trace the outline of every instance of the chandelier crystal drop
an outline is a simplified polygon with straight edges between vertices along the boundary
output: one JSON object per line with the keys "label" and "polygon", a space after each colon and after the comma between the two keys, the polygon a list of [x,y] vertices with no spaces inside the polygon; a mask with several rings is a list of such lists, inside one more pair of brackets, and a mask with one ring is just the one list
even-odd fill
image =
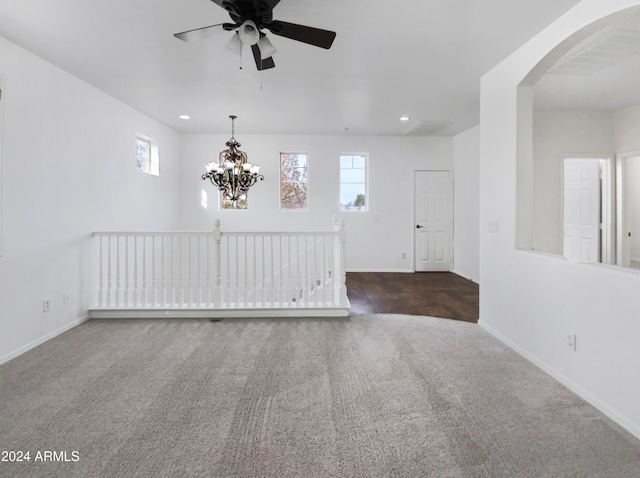
{"label": "chandelier crystal drop", "polygon": [[208,179],[222,192],[226,199],[235,202],[241,199],[245,199],[249,188],[255,184],[258,180],[264,180],[264,176],[259,174],[260,167],[247,162],[247,154],[238,148],[242,145],[237,142],[234,136],[234,121],[237,117],[231,114],[232,126],[232,132],[231,139],[225,144],[229,149],[222,151],[219,156],[219,162],[211,162],[206,165],[206,173],[202,176],[202,180]]}

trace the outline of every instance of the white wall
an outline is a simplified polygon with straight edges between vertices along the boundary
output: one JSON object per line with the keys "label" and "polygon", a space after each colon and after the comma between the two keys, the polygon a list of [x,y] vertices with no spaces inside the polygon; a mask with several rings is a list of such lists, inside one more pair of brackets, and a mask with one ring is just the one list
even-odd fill
{"label": "white wall", "polygon": [[640,136],[638,133],[640,126],[640,104],[638,104],[616,111],[613,117],[614,125],[614,142],[616,151],[623,153],[635,151],[640,151]]}
{"label": "white wall", "polygon": [[479,284],[479,246],[478,242],[479,228],[479,151],[480,127],[476,126],[458,135],[453,138],[454,197],[454,272]]}
{"label": "white wall", "polygon": [[[171,229],[176,227],[179,207],[175,200],[178,195],[178,171],[179,135],[118,101],[7,41],[0,38],[0,76],[3,82],[4,122],[2,151],[3,171],[2,180],[3,254],[0,260],[0,364],[84,319],[90,304],[90,235],[93,230]],[[161,151],[161,177],[153,177],[137,172],[135,162],[135,136],[139,131],[157,140]],[[51,299],[51,310],[43,314],[42,299]],[[70,293],[69,304],[63,303],[63,293]]]}
{"label": "white wall", "polygon": [[[337,215],[345,220],[347,229],[346,266],[348,271],[411,271],[413,267],[413,171],[421,169],[452,169],[452,138],[395,137],[276,135],[242,135],[240,117],[236,123],[236,137],[251,162],[261,166],[265,179],[250,190],[248,211],[218,211],[216,192],[213,185],[200,179],[205,170],[205,163],[215,160],[229,138],[229,134],[211,135],[184,135],[182,142],[182,194],[184,202],[181,214],[181,228],[188,230],[211,230],[217,217],[221,220],[223,230],[325,230],[331,227],[332,216]],[[339,212],[339,154],[349,152],[364,152],[369,154],[369,174],[368,212]],[[288,152],[307,152],[309,160],[309,211],[279,211],[279,153]],[[209,206],[206,210],[201,206],[202,189],[209,195]],[[407,258],[402,260],[403,251]]]}
{"label": "white wall", "polygon": [[[480,213],[480,273],[482,280],[480,291],[480,324],[567,385],[640,438],[640,377],[636,365],[640,360],[640,349],[637,345],[640,329],[638,314],[640,307],[640,276],[639,272],[611,266],[570,263],[559,256],[516,250],[518,118],[518,85],[549,52],[575,32],[607,15],[628,7],[640,5],[638,0],[584,0],[483,77],[481,98]],[[565,338],[568,333],[577,334],[577,351],[573,352],[565,346]],[[488,233],[486,227],[489,221],[500,221],[499,233]]]}
{"label": "white wall", "polygon": [[605,112],[544,111],[535,111],[533,119],[533,172],[534,176],[533,191],[533,229],[532,246],[534,250],[563,254],[563,200],[562,195],[563,183],[563,161],[565,157],[596,157],[600,159],[613,159],[613,114]]}

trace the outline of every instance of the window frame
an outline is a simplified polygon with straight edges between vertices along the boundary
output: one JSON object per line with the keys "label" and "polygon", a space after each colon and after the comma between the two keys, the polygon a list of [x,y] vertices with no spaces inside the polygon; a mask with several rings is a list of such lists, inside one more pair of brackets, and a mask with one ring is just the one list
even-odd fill
{"label": "window frame", "polygon": [[[136,136],[136,171],[156,177],[160,175],[160,168],[159,149],[157,141],[143,134],[137,133]],[[141,168],[138,159],[138,146],[139,142],[146,142],[149,146],[149,157],[144,159],[144,163]]]}
{"label": "window frame", "polygon": [[[339,185],[338,198],[338,207],[340,212],[350,213],[352,212],[361,213],[369,211],[370,198],[369,191],[369,153],[363,152],[341,152],[339,156],[339,172],[338,181]],[[342,199],[342,187],[343,183],[342,178],[342,169],[362,169],[360,168],[342,168],[341,166],[342,158],[346,156],[361,156],[364,160],[364,192],[365,198],[364,207],[360,208],[347,209],[342,207],[341,197]],[[346,182],[345,180],[344,184],[362,184],[359,182]]]}
{"label": "window frame", "polygon": [[[305,151],[281,151],[279,157],[280,158],[279,163],[279,210],[289,212],[309,212],[309,166],[310,162],[309,153]],[[287,208],[283,207],[282,194],[283,185],[282,176],[282,155],[305,155],[306,159],[306,165],[304,166],[305,172],[305,183],[306,187],[305,192],[305,208]]]}

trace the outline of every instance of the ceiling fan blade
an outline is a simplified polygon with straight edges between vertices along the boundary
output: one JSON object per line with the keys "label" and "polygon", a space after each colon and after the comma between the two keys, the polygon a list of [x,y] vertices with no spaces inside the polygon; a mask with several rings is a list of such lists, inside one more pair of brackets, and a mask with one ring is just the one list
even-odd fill
{"label": "ceiling fan blade", "polygon": [[268,69],[276,67],[274,61],[272,57],[265,58],[261,58],[260,50],[257,44],[251,45],[252,51],[256,65],[256,66],[259,71]]}
{"label": "ceiling fan blade", "polygon": [[319,47],[327,49],[331,47],[336,36],[336,32],[280,21],[274,21],[263,26],[268,29],[274,34]]}
{"label": "ceiling fan blade", "polygon": [[229,30],[236,26],[235,25],[227,23],[218,24],[209,26],[191,30],[174,34],[174,38],[175,37],[186,42],[193,42],[208,38],[224,30]]}

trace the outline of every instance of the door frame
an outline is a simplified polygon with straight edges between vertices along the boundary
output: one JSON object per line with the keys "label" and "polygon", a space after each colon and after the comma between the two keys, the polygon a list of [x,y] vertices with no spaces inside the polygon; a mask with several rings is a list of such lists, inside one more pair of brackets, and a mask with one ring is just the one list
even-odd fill
{"label": "door frame", "polygon": [[618,190],[617,183],[619,174],[617,156],[614,158],[607,154],[567,154],[562,155],[561,194],[562,201],[561,206],[561,220],[560,229],[564,235],[564,159],[594,159],[600,161],[600,204],[601,218],[600,237],[599,258],[598,263],[609,264],[618,264],[616,253],[619,249],[617,242],[617,221],[618,215],[617,210],[619,206]]}
{"label": "door frame", "polygon": [[454,173],[452,169],[442,168],[436,169],[413,169],[411,181],[412,181],[412,200],[411,205],[412,229],[411,233],[412,259],[411,271],[416,274],[416,245],[415,236],[416,219],[415,215],[417,210],[416,203],[416,176],[418,172],[449,172],[449,200],[451,207],[451,219],[449,229],[450,251],[450,263],[449,272],[454,271],[454,210]]}
{"label": "door frame", "polygon": [[640,150],[634,150],[615,154],[615,195],[616,199],[615,218],[616,229],[615,240],[616,247],[615,264],[624,267],[630,267],[630,253],[629,242],[627,239],[628,226],[627,228],[627,197],[625,189],[626,177],[626,167],[628,158],[640,157]]}

